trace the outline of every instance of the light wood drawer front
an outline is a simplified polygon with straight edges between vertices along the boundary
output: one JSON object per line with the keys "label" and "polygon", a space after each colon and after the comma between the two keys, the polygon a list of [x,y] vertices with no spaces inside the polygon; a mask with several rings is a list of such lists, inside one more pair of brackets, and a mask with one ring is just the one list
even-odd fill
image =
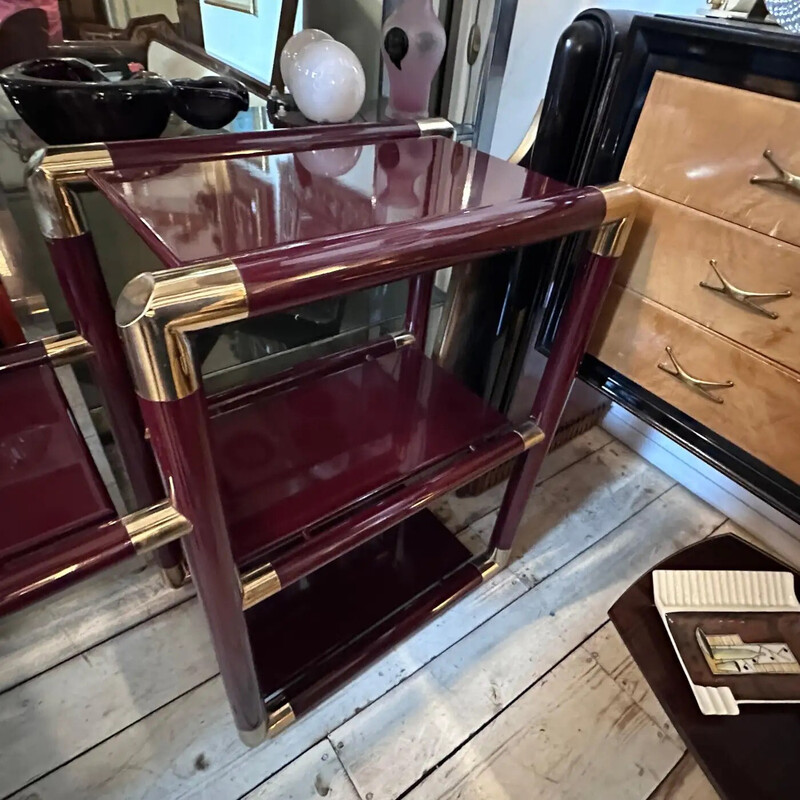
{"label": "light wood drawer front", "polygon": [[676,75],[658,72],[654,76],[622,172],[622,179],[640,188],[786,241],[800,245],[800,179],[795,192],[781,187],[751,184],[752,175],[775,177],[777,172],[763,157],[764,150],[769,148],[784,169],[800,175],[800,103]]}
{"label": "light wood drawer front", "polygon": [[[628,290],[613,285],[588,351],[603,362],[734,443],[794,481],[800,483],[800,380],[797,376],[693,323],[687,319]],[[668,345],[684,370],[696,378],[717,382],[732,381],[733,387],[709,391],[723,401],[720,405],[659,368],[659,363],[672,367],[665,349]]]}
{"label": "light wood drawer front", "polygon": [[[615,277],[617,282],[799,372],[800,368],[800,248],[773,239],[642,191],[636,221]],[[733,289],[776,294],[790,291],[791,297],[752,298],[750,305],[731,296],[700,286],[701,281],[720,290],[724,285],[708,262],[716,260],[716,268]]]}

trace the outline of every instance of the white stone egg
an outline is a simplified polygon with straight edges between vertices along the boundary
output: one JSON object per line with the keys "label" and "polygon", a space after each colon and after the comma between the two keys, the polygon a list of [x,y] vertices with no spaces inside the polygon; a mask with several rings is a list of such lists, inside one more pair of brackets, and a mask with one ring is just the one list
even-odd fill
{"label": "white stone egg", "polygon": [[287,90],[291,92],[290,80],[291,76],[291,68],[300,52],[309,44],[315,41],[326,40],[334,40],[329,34],[319,29],[310,28],[302,30],[295,34],[288,40],[281,53],[280,58],[280,70],[282,78]]}
{"label": "white stone egg", "polygon": [[358,112],[363,104],[366,86],[363,68],[356,54],[343,44],[334,40],[320,40],[309,44],[302,49],[293,63],[290,80],[292,95],[299,109],[307,119],[318,122],[345,122],[351,120]]}

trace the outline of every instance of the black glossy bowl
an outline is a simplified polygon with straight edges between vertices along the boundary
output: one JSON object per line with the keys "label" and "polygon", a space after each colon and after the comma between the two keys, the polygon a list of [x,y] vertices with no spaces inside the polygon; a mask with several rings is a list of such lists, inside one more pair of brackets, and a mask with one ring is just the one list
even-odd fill
{"label": "black glossy bowl", "polygon": [[247,110],[249,106],[249,96],[246,87],[237,80],[227,77],[206,76],[195,80],[185,79],[170,80],[173,87],[172,107],[175,112],[191,125],[204,129],[215,129],[220,128],[232,121],[239,112]]}
{"label": "black glossy bowl", "polygon": [[48,144],[71,144],[159,137],[166,126],[170,114],[173,89],[169,81],[156,77],[143,77],[122,81],[111,81],[90,62],[73,58],[49,58],[23,62],[0,71],[0,84],[20,117]]}

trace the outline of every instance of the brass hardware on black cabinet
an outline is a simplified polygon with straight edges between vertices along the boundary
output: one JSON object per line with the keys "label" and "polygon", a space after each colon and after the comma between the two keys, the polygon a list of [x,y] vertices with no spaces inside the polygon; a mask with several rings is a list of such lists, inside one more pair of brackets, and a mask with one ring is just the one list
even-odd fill
{"label": "brass hardware on black cabinet", "polygon": [[715,259],[711,259],[709,262],[715,274],[723,286],[715,286],[701,280],[699,285],[704,288],[727,296],[750,309],[766,316],[773,320],[779,317],[777,313],[766,309],[754,301],[758,299],[765,300],[787,298],[793,294],[789,289],[777,292],[752,292],[737,288],[719,270]]}
{"label": "brass hardware on black cabinet", "polygon": [[771,164],[777,173],[774,177],[752,176],[749,181],[753,184],[761,184],[782,186],[796,193],[800,194],[800,176],[792,173],[780,166],[777,162],[771,150],[767,149],[763,153],[763,157]]}
{"label": "brass hardware on black cabinet", "polygon": [[721,382],[704,380],[693,377],[681,366],[674,355],[671,347],[667,345],[666,350],[667,354],[672,364],[672,368],[665,364],[659,362],[658,368],[678,379],[682,382],[698,391],[706,397],[716,403],[721,404],[725,401],[708,390],[729,388],[733,387],[734,383],[730,381]]}

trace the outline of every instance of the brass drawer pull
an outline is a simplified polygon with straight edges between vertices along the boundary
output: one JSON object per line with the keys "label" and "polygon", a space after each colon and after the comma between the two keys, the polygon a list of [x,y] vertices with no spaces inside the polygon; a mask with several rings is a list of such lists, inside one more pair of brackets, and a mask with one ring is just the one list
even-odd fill
{"label": "brass drawer pull", "polygon": [[764,300],[792,297],[792,291],[787,290],[776,292],[752,292],[737,288],[718,270],[716,259],[711,259],[709,263],[722,285],[721,287],[712,285],[702,280],[698,285],[709,290],[723,294],[743,305],[774,320],[779,317],[778,313],[766,309],[753,300],[760,299]]}
{"label": "brass drawer pull", "polygon": [[800,176],[793,174],[779,165],[775,159],[771,150],[767,149],[763,152],[763,157],[771,164],[776,171],[777,175],[773,177],[753,176],[749,179],[752,184],[763,184],[783,186],[789,190],[800,194]]}
{"label": "brass drawer pull", "polygon": [[721,389],[734,387],[734,383],[730,381],[719,382],[702,380],[694,377],[685,371],[679,363],[674,355],[671,347],[667,345],[666,350],[667,354],[672,364],[672,369],[668,364],[659,363],[658,368],[678,379],[687,385],[697,390],[706,397],[716,403],[721,404],[725,401],[710,392],[711,389]]}

